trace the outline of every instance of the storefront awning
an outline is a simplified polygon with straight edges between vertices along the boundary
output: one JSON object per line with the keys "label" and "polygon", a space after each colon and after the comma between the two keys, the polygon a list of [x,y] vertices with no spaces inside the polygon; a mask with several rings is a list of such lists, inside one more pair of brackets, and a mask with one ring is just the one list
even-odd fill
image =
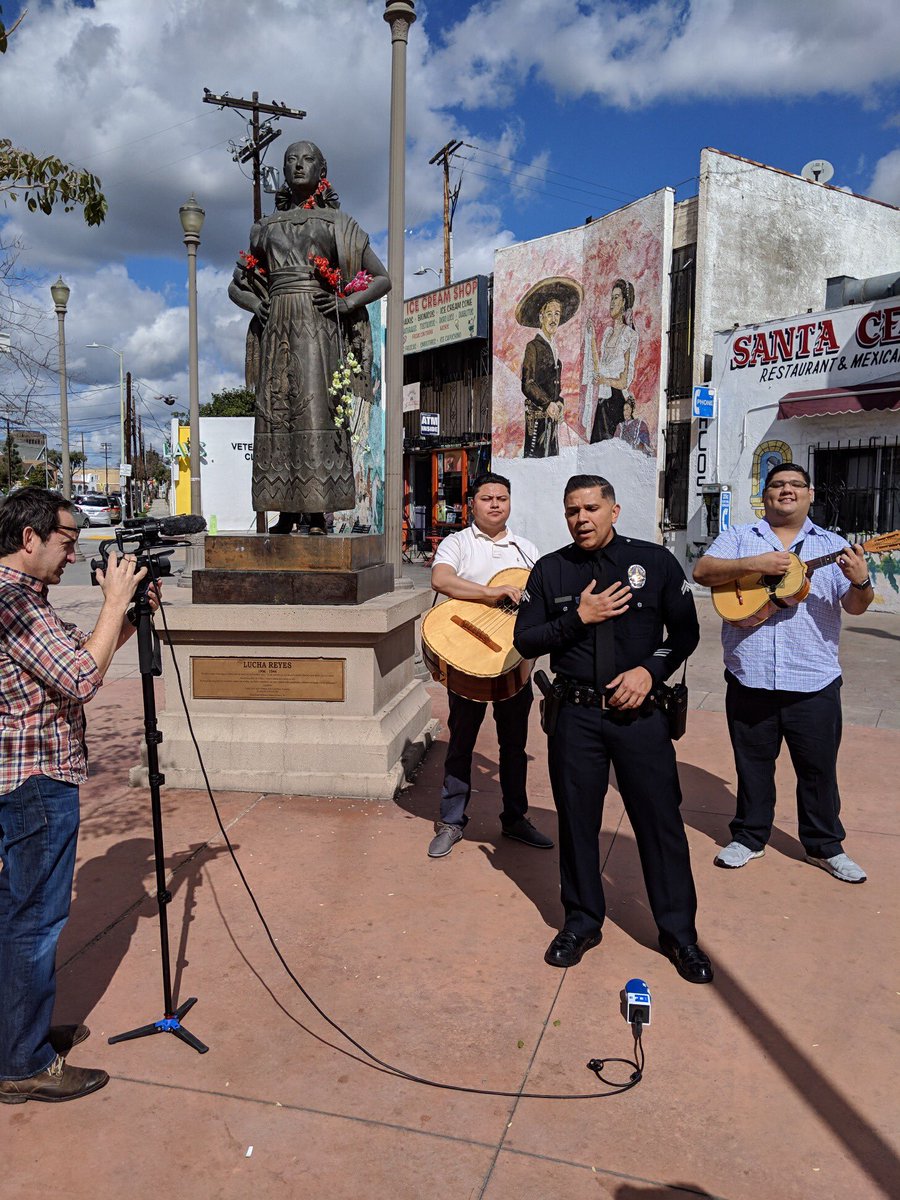
{"label": "storefront awning", "polygon": [[900,378],[817,390],[791,392],[784,395],[779,402],[777,417],[780,421],[794,417],[805,417],[900,409]]}

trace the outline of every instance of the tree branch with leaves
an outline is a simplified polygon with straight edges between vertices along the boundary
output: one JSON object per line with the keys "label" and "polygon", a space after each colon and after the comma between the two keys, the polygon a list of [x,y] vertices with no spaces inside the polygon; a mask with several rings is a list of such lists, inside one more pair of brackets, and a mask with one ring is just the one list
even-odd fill
{"label": "tree branch with leaves", "polygon": [[[15,146],[9,138],[1,138],[0,143],[0,195],[14,202],[21,198],[29,211],[40,211],[48,215],[59,204],[67,212],[80,207],[86,222],[90,227],[102,224],[108,210],[107,200],[101,190],[100,180],[89,172],[65,162],[53,154],[43,157]],[[8,32],[0,19],[0,53],[6,53],[9,39],[25,15],[24,11]]]}

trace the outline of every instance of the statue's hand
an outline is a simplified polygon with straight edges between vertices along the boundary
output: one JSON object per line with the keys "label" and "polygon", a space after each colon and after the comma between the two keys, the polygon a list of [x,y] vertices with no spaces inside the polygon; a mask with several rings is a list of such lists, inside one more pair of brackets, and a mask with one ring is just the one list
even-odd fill
{"label": "statue's hand", "polygon": [[268,319],[270,308],[270,302],[268,298],[259,298],[255,310],[254,314],[261,324],[265,325]]}
{"label": "statue's hand", "polygon": [[319,311],[332,317],[345,315],[352,310],[347,298],[338,296],[333,293],[317,292],[313,296],[313,303]]}

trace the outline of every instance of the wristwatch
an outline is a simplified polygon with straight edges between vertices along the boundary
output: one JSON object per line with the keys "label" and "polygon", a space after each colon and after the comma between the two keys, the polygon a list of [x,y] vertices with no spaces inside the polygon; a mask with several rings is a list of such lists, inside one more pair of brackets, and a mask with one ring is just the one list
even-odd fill
{"label": "wristwatch", "polygon": [[869,576],[864,582],[851,582],[851,587],[861,591],[871,588],[874,590],[874,584]]}

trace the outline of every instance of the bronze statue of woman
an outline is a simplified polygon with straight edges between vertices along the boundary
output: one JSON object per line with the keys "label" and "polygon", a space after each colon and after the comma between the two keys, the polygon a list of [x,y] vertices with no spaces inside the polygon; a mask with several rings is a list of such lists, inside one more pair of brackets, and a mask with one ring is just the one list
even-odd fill
{"label": "bronze statue of woman", "polygon": [[[310,533],[325,533],[325,512],[354,508],[356,501],[349,431],[338,410],[339,399],[330,394],[334,373],[351,351],[362,368],[359,380],[369,395],[372,358],[371,334],[365,305],[385,295],[392,286],[386,270],[370,247],[368,236],[340,206],[327,180],[327,163],[320,149],[309,141],[290,144],[284,157],[284,185],[279,200],[279,210],[253,226],[245,262],[239,265],[229,286],[230,300],[253,314],[260,325],[259,365],[257,375],[252,494],[254,511],[278,510],[280,518],[271,531],[289,533],[302,514],[309,514]],[[341,294],[354,279],[359,290]]]}

